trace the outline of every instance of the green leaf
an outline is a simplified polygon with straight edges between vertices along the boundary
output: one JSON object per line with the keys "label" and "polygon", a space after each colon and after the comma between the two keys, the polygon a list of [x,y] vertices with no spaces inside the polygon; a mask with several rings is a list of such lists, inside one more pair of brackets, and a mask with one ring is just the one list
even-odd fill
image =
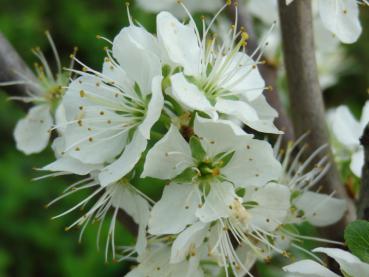
{"label": "green leaf", "polygon": [[369,262],[369,222],[362,220],[357,220],[348,225],[345,230],[344,237],[347,245],[351,252],[358,257],[363,261],[367,263]]}
{"label": "green leaf", "polygon": [[206,153],[202,146],[199,138],[195,136],[193,136],[190,138],[190,142],[189,142],[192,154],[193,157],[198,161],[202,161],[205,159],[206,155]]}

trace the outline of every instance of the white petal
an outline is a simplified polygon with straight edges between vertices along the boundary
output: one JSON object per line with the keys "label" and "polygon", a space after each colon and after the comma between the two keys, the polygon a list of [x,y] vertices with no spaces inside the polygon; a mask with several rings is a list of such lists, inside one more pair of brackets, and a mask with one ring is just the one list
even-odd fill
{"label": "white petal", "polygon": [[336,261],[340,266],[341,271],[344,271],[348,276],[357,277],[367,276],[369,271],[369,264],[363,262],[358,258],[350,253],[341,249],[335,248],[326,248],[320,247],[315,249],[314,248],[313,252],[324,253],[332,258],[336,260]]}
{"label": "white petal", "polygon": [[244,138],[243,141],[242,146],[237,149],[230,162],[222,169],[222,173],[226,178],[234,183],[238,186],[247,187],[248,185],[257,186],[261,186],[272,180],[278,180],[282,172],[281,164],[275,159],[272,148],[268,142],[249,138]]}
{"label": "white petal", "polygon": [[316,226],[321,227],[333,224],[341,219],[346,210],[346,201],[338,199],[323,194],[307,191],[306,191],[296,200],[295,204],[297,208],[304,211],[304,216],[312,225]]}
{"label": "white petal", "polygon": [[278,6],[276,1],[274,0],[262,0],[264,1],[256,0],[251,0],[248,5],[248,9],[252,15],[260,19],[266,24],[270,27],[274,22],[278,20]]}
{"label": "white petal", "polygon": [[195,76],[199,74],[201,57],[201,50],[199,46],[198,39],[195,30],[196,27],[191,25],[185,25],[180,22],[168,12],[160,12],[157,17],[157,34],[160,41],[163,45],[167,52],[169,57],[175,65],[183,66],[185,74]]}
{"label": "white petal", "polygon": [[190,184],[170,184],[164,188],[163,195],[161,199],[155,204],[151,212],[151,215],[149,223],[149,232],[154,235],[171,234],[176,234],[182,231],[188,224],[192,224],[196,219],[195,212],[201,200],[197,186]]}
{"label": "white petal", "polygon": [[119,64],[123,67],[129,78],[137,82],[143,94],[147,94],[151,89],[151,82],[154,77],[161,75],[161,67],[158,44],[155,38],[143,28],[134,26],[130,26],[122,29],[113,42],[113,56],[118,60]]}
{"label": "white petal", "polygon": [[139,160],[147,145],[147,140],[138,132],[136,132],[132,140],[125,148],[122,154],[118,159],[108,166],[103,169],[99,175],[99,180],[102,186],[106,186],[112,183],[117,181],[123,177],[131,171]]}
{"label": "white petal", "polygon": [[359,144],[359,138],[361,135],[361,130],[360,125],[346,106],[339,106],[336,110],[333,117],[332,130],[339,142],[349,147],[353,147]]}
{"label": "white petal", "polygon": [[231,150],[235,150],[238,146],[243,145],[244,140],[242,139],[252,137],[253,135],[245,133],[240,127],[228,120],[218,120],[206,119],[199,116],[196,116],[194,123],[194,130],[196,135],[200,137],[202,145],[206,151],[209,156],[214,156],[219,153],[226,152]]}
{"label": "white petal", "polygon": [[211,188],[209,194],[206,196],[204,205],[196,211],[196,215],[201,221],[206,222],[210,222],[216,220],[220,218],[225,218],[231,215],[231,212],[229,208],[230,204],[237,198],[233,185],[227,182],[227,183],[214,182],[210,184]]}
{"label": "white petal", "polygon": [[237,270],[238,276],[246,276],[246,275],[251,269],[256,262],[257,261],[257,257],[254,251],[253,251],[247,246],[243,244],[242,244],[237,247],[236,252],[239,259],[242,263],[242,266]]}
{"label": "white petal", "polygon": [[195,251],[199,248],[203,241],[207,233],[207,225],[201,222],[198,222],[183,230],[177,237],[173,243],[171,253],[170,263],[178,263],[184,261],[189,254],[195,254],[197,253],[190,253],[190,251]]}
{"label": "white petal", "polygon": [[138,224],[139,228],[137,241],[136,246],[136,250],[138,254],[142,254],[146,247],[146,227],[148,223],[149,215],[149,205],[147,201],[141,196],[137,193],[134,190],[130,189],[130,185],[114,184],[114,193],[112,198],[112,202],[115,207],[119,207],[125,211],[128,215],[132,217],[134,221]]}
{"label": "white petal", "polygon": [[357,152],[352,155],[351,159],[350,168],[353,173],[358,177],[360,178],[362,173],[362,169],[364,165],[364,151],[361,147]]}
{"label": "white petal", "polygon": [[16,141],[16,145],[17,149],[23,152],[28,155],[41,152],[48,145],[50,134],[50,130],[52,126],[53,122],[50,112],[49,106],[45,105],[38,105],[31,108],[25,118],[21,119],[17,124],[14,131],[14,136]]}
{"label": "white petal", "polygon": [[188,109],[201,111],[207,114],[211,117],[217,119],[217,114],[215,108],[211,104],[205,96],[203,92],[199,90],[199,88],[195,85],[186,80],[185,76],[181,72],[171,76],[172,89],[173,97]]}
{"label": "white petal", "polygon": [[284,271],[295,274],[292,276],[297,277],[339,277],[339,275],[335,274],[325,267],[316,262],[312,260],[302,260],[284,267],[283,268]]}
{"label": "white petal", "polygon": [[191,149],[186,141],[179,132],[177,128],[173,125],[172,125],[166,135],[151,148],[148,153],[147,153],[143,172],[141,177],[150,177],[162,179],[170,179],[177,176],[185,169],[189,167],[193,164],[192,159]]}
{"label": "white petal", "polygon": [[259,97],[249,103],[249,105],[253,107],[257,112],[259,119],[260,120],[255,121],[251,121],[249,120],[244,122],[245,124],[254,129],[260,132],[276,134],[282,134],[284,133],[274,126],[274,119],[279,116],[278,115],[277,111],[273,108],[268,103],[263,95],[260,95]]}
{"label": "white petal", "polygon": [[344,43],[352,43],[356,41],[362,32],[362,28],[360,24],[359,17],[359,10],[358,5],[356,0],[326,0],[322,1],[319,1],[319,8],[320,16],[326,28],[334,34]]}
{"label": "white petal", "polygon": [[[261,95],[263,91],[265,86],[265,82],[261,76],[253,60],[243,52],[237,52],[232,58],[230,62],[229,66],[223,75],[224,77],[219,81],[222,87],[234,93],[242,95],[250,101],[254,100]],[[224,57],[224,60],[228,59],[230,57]]]}
{"label": "white petal", "polygon": [[57,160],[50,164],[42,168],[42,170],[56,172],[65,172],[78,175],[84,175],[89,174],[89,173],[102,167],[101,165],[97,165],[85,164],[78,160],[68,156],[64,156],[57,159]]}
{"label": "white petal", "polygon": [[144,120],[138,128],[138,129],[146,139],[150,139],[150,131],[152,127],[157,121],[160,117],[162,109],[164,105],[164,98],[162,92],[161,86],[162,78],[161,76],[158,76],[153,79],[152,84],[152,94],[150,102],[148,106],[146,116]]}
{"label": "white petal", "polygon": [[124,276],[129,277],[144,277],[148,276],[153,277],[169,276],[170,272],[169,263],[170,247],[161,246],[161,247],[152,248],[145,251],[143,256],[140,260],[140,264],[127,274]]}
{"label": "white petal", "polygon": [[99,82],[97,78],[87,77],[84,76],[77,79],[72,82],[67,90],[62,103],[65,109],[65,114],[69,123],[63,133],[65,141],[66,152],[73,157],[83,162],[93,164],[100,164],[105,162],[109,162],[121,153],[127,142],[128,130],[122,130],[121,125],[122,120],[121,116],[112,111],[116,107],[121,99],[121,93],[115,89]]}
{"label": "white petal", "polygon": [[65,141],[63,137],[56,137],[52,143],[51,147],[53,151],[56,158],[60,158],[64,156],[65,145]]}
{"label": "white petal", "polygon": [[55,112],[55,124],[57,127],[58,132],[61,136],[63,134],[66,128],[67,120],[65,109],[63,104],[59,104]]}
{"label": "white petal", "polygon": [[256,111],[252,106],[245,102],[241,101],[230,100],[222,99],[218,99],[216,103],[215,108],[220,112],[228,115],[235,116],[235,117],[243,122],[253,121],[257,121],[259,118]]}
{"label": "white petal", "polygon": [[253,201],[257,202],[259,204],[257,206],[249,210],[249,212],[251,215],[251,225],[266,231],[273,231],[283,222],[287,215],[290,207],[290,192],[287,186],[282,185],[273,183],[271,183],[259,188],[246,188],[246,192],[244,198],[244,202]]}
{"label": "white petal", "polygon": [[287,5],[291,4],[294,0],[286,0],[286,5]]}

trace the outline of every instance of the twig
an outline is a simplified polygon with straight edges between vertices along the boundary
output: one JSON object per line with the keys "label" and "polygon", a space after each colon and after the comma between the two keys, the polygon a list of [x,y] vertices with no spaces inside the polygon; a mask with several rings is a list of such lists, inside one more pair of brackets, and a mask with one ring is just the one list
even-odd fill
{"label": "twig", "polygon": [[[307,140],[313,150],[323,145],[329,144],[328,132],[325,119],[325,111],[324,104],[318,78],[317,68],[315,54],[311,0],[303,0],[295,1],[291,4],[287,6],[284,0],[279,0],[279,10],[282,33],[284,59],[286,68],[293,125],[296,135],[298,136],[310,131],[310,135]],[[335,231],[339,238],[342,234],[345,224],[355,219],[356,215],[355,206],[352,200],[348,195],[342,183],[332,156],[330,148],[328,154],[331,160],[331,169],[322,181],[323,191],[328,192],[334,191],[338,197],[347,201],[348,207],[348,211],[344,219],[339,225],[335,226]]]}
{"label": "twig", "polygon": [[361,185],[359,198],[357,204],[357,210],[358,218],[361,219],[369,220],[369,124],[368,124],[365,129],[363,134],[360,140],[361,143],[364,148],[364,165],[362,171]]}
{"label": "twig", "polygon": [[[267,100],[270,105],[278,111],[279,117],[275,121],[276,126],[285,133],[283,137],[284,145],[289,141],[294,140],[294,133],[292,125],[282,104],[280,98],[279,94],[276,88],[277,86],[277,68],[267,63],[259,65],[259,69],[262,76],[267,84],[272,88],[271,91],[267,91],[265,94]],[[246,48],[246,52],[250,55],[257,49],[258,45],[258,40],[254,30],[254,26],[251,17],[245,8],[242,8],[242,14],[238,8],[238,17],[239,27],[244,27],[247,32],[249,36],[248,43]],[[229,5],[228,10],[228,14],[230,18],[234,21],[236,13],[237,12],[234,5]]]}

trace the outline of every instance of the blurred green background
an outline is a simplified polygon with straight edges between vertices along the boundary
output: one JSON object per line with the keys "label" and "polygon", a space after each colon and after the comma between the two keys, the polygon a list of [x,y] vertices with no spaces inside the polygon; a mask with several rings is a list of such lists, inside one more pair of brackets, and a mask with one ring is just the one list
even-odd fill
{"label": "blurred green background", "polygon": [[[7,101],[7,95],[0,90],[0,122],[1,138],[0,161],[0,276],[122,276],[129,266],[124,264],[105,264],[103,251],[96,251],[96,226],[88,228],[82,244],[78,244],[78,231],[74,230],[65,233],[63,228],[75,220],[78,212],[57,220],[48,220],[53,216],[76,203],[83,196],[80,194],[66,199],[48,209],[42,208],[45,204],[57,196],[72,180],[66,177],[53,178],[37,181],[30,181],[41,174],[33,169],[45,165],[53,160],[53,155],[50,150],[45,153],[26,157],[15,149],[12,133],[16,122],[26,114],[17,103]],[[93,68],[100,69],[105,42],[96,38],[97,33],[111,39],[128,22],[124,2],[120,0],[61,0],[57,1],[45,0],[0,0],[0,29],[16,48],[30,66],[36,60],[30,50],[33,46],[40,46],[51,60],[51,50],[44,34],[45,29],[50,31],[65,63],[69,63],[68,57],[75,45],[79,47],[78,57]],[[343,73],[338,84],[328,90],[325,94],[328,105],[349,104],[358,116],[364,101],[368,98],[367,91],[369,80],[369,28],[364,28],[364,33],[358,43],[346,48],[348,57],[352,60],[352,65]],[[133,5],[131,11],[134,17],[151,31],[155,31],[154,16],[143,12]],[[362,26],[369,24],[369,14],[368,9],[362,13]],[[131,238],[126,232],[120,231],[121,235],[126,242],[130,242]]]}

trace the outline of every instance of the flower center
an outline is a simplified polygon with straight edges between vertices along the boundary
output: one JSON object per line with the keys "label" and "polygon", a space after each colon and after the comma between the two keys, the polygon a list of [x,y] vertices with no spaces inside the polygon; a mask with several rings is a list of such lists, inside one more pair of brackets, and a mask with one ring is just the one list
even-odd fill
{"label": "flower center", "polygon": [[199,178],[203,180],[207,180],[211,178],[220,176],[221,172],[221,167],[223,163],[220,159],[220,161],[215,161],[215,162],[209,159],[207,159],[205,160],[200,162],[197,167],[199,171]]}

